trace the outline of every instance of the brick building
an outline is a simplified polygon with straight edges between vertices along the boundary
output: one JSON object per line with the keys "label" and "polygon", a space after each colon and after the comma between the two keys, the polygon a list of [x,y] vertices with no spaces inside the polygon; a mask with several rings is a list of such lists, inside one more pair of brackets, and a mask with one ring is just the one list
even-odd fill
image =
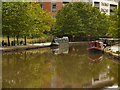
{"label": "brick building", "polygon": [[41,7],[44,8],[42,9],[47,11],[53,13],[53,16],[54,18],[59,9],[61,9],[66,3],[73,2],[84,2],[89,3],[93,6],[97,7],[101,12],[107,12],[105,13],[109,15],[110,13],[115,14],[113,12],[113,8],[116,7],[118,8],[118,1],[120,0],[40,0],[41,3]]}

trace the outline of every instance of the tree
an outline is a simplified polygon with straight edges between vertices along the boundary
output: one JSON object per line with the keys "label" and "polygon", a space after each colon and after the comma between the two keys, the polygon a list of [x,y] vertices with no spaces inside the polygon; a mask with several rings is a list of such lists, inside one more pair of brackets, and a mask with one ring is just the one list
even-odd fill
{"label": "tree", "polygon": [[[2,3],[0,2],[0,30],[1,28],[2,26],[2,20],[1,22],[2,18]],[[1,34],[1,30],[0,31],[0,35]]]}
{"label": "tree", "polygon": [[[106,15],[103,13],[102,15],[101,12],[96,8],[91,6],[90,4],[81,2],[76,2],[72,3],[69,3],[64,6],[61,10],[59,10],[57,15],[56,16],[56,22],[55,29],[54,31],[55,35],[59,36],[68,35],[66,36],[72,35],[86,37],[90,34],[92,37],[103,36],[104,36],[106,32],[108,27],[106,27],[106,24],[108,23],[104,23],[102,22],[107,22]],[[97,33],[100,32],[99,34]]]}
{"label": "tree", "polygon": [[[37,5],[33,5],[29,11],[28,13],[30,17],[31,22],[30,20],[32,27],[31,25],[30,33],[32,30],[33,32],[29,34],[31,35],[29,36],[39,37],[43,35],[45,31],[50,31],[51,27],[51,26],[55,21],[55,19],[53,19],[51,14],[49,11],[49,13],[45,11],[43,11],[39,4],[35,4]],[[32,4],[34,4],[33,2]]]}
{"label": "tree", "polygon": [[51,26],[52,23],[56,21],[52,18],[52,17],[51,13],[47,13],[46,11],[43,11],[39,4],[37,4],[33,6],[34,2],[4,2],[3,5],[3,11],[2,9],[3,16],[3,20],[2,18],[3,24],[3,32],[2,32],[4,36],[8,36],[8,43],[10,46],[9,36],[15,37],[16,35],[17,37],[17,41],[18,43],[18,38],[19,36],[24,37],[25,37],[25,45],[26,43],[26,36],[32,37],[31,36],[37,37],[41,37],[39,36],[44,34],[43,33],[45,30],[48,31],[50,30]]}
{"label": "tree", "polygon": [[7,36],[8,38],[8,46],[10,45],[9,36],[15,37],[16,35],[18,39],[18,35],[19,36],[23,34],[24,33],[21,33],[26,31],[26,33],[29,29],[28,23],[25,22],[28,22],[27,9],[28,11],[28,3],[20,2],[5,2],[1,5],[3,6],[2,13],[3,15],[2,20],[3,26],[2,28],[3,32],[2,32],[4,36]]}
{"label": "tree", "polygon": [[120,37],[119,35],[120,33],[119,29],[119,25],[118,21],[119,23],[118,13],[118,9],[116,8],[113,9],[114,13],[115,14],[110,14],[109,19],[109,23],[110,25],[107,33],[106,36],[113,37],[115,38]]}
{"label": "tree", "polygon": [[[120,33],[120,4],[120,0],[119,2],[118,13],[118,20],[119,18],[118,23],[118,30],[119,32],[117,33]],[[120,34],[119,35],[118,37],[120,37]]]}

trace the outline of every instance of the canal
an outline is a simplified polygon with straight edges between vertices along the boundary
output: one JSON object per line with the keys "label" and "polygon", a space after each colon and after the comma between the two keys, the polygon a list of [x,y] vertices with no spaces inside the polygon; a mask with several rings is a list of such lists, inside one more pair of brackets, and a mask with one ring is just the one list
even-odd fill
{"label": "canal", "polygon": [[74,44],[60,46],[59,48],[49,48],[51,47],[35,49],[23,51],[15,52],[11,52],[3,53],[2,60],[2,84],[3,88],[102,88],[107,87],[113,85],[117,85],[118,83],[118,67],[119,63],[115,62],[114,60],[110,59],[102,53],[90,53],[87,51],[88,43],[80,42],[82,43],[72,43]]}

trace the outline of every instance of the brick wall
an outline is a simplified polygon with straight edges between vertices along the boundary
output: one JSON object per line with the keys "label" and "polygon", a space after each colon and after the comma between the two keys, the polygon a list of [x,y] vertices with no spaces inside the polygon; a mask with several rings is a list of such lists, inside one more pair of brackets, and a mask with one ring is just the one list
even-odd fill
{"label": "brick wall", "polygon": [[46,10],[48,11],[46,12],[51,12],[51,2],[43,2],[43,10],[47,11]]}
{"label": "brick wall", "polygon": [[63,2],[56,2],[56,14],[58,11],[59,10],[62,8]]}
{"label": "brick wall", "polygon": [[76,0],[73,0],[73,2],[76,2]]}

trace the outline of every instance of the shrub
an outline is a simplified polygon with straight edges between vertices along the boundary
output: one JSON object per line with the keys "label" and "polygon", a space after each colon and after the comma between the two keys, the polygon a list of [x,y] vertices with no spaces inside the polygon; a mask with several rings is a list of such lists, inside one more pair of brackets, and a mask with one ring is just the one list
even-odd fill
{"label": "shrub", "polygon": [[115,54],[120,54],[120,51],[116,51]]}

